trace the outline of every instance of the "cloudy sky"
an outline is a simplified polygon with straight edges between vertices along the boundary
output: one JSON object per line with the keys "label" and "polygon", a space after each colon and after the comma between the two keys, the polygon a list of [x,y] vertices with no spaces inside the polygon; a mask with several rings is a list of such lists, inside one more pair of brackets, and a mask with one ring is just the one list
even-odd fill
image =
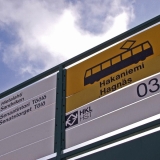
{"label": "cloudy sky", "polygon": [[97,45],[115,36],[140,24],[160,14],[160,0],[22,0],[0,0],[0,74],[1,72],[0,81],[0,93],[48,69]]}

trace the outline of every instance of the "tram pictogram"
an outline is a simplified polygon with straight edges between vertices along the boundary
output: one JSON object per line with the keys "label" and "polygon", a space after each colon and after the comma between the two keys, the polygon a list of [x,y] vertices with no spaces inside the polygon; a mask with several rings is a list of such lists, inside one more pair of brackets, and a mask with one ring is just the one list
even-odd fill
{"label": "tram pictogram", "polygon": [[149,41],[146,41],[140,44],[133,47],[132,47],[136,41],[134,40],[127,40],[122,46],[120,49],[122,49],[127,50],[115,56],[100,63],[90,68],[85,71],[84,80],[84,86],[89,84],[93,84],[94,82],[98,81],[103,78],[109,75],[126,67],[144,60],[149,56],[153,55],[153,50],[152,46]]}

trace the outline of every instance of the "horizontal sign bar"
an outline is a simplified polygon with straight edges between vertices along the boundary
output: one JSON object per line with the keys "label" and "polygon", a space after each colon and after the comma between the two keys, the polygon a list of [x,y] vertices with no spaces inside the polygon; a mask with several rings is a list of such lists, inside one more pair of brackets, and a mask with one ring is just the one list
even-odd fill
{"label": "horizontal sign bar", "polygon": [[85,153],[69,159],[68,160],[93,160],[101,159],[102,160],[118,160],[116,159],[125,160],[131,159],[134,160],[139,160],[137,159],[144,160],[152,160],[150,159],[158,160],[160,159],[160,155],[159,151],[160,145],[159,141],[160,135],[160,127],[156,128],[155,128],[146,132],[141,133],[137,135],[124,139],[108,145],[102,147]]}
{"label": "horizontal sign bar", "polygon": [[[25,117],[23,116],[27,116],[29,114],[39,110],[39,109],[44,108],[44,107],[49,105],[55,103],[56,95],[56,89],[54,89],[49,91],[37,96],[38,97],[33,97],[33,98],[28,100],[23,103],[20,104],[5,111],[0,113],[0,128],[3,125],[5,125],[13,121]],[[53,119],[55,117],[54,115]]]}
{"label": "horizontal sign bar", "polygon": [[57,75],[53,75],[51,76],[46,78],[31,85],[16,92],[0,100],[0,113],[4,111],[5,110],[12,108],[12,107],[22,103],[27,100],[43,93],[54,88],[56,88]]}
{"label": "horizontal sign bar", "polygon": [[[54,119],[47,122],[40,124],[25,131],[23,131],[7,138],[0,140],[0,155],[2,155],[9,152],[16,150],[31,144],[34,143],[35,143],[46,138],[53,136],[54,134],[55,119]],[[52,141],[52,144],[54,144],[54,141]]]}
{"label": "horizontal sign bar", "polygon": [[[100,117],[89,122],[70,129],[66,130],[66,148],[68,148],[98,137],[121,128],[132,124],[160,113],[160,109],[159,105],[160,101],[160,93],[158,93],[158,94],[148,98],[148,99],[143,100],[131,105],[129,105],[121,109],[106,115]],[[99,106],[101,105],[100,103]]]}
{"label": "horizontal sign bar", "polygon": [[105,50],[98,54],[68,69],[67,68],[67,72],[66,97],[67,95],[66,102],[66,113],[77,108],[96,99],[132,83],[142,79],[159,72],[160,71],[159,62],[160,61],[156,59],[160,57],[160,47],[157,40],[160,36],[159,29],[160,31],[160,24],[152,27],[116,45],[115,46]]}
{"label": "horizontal sign bar", "polygon": [[0,159],[3,160],[36,160],[42,157],[52,154],[54,150],[54,144],[53,146],[54,140],[54,136],[47,138],[31,144],[15,150],[11,152],[9,152],[0,156]]}
{"label": "horizontal sign bar", "polygon": [[31,112],[31,114],[28,114],[22,118],[17,118],[19,119],[10,122],[5,125],[1,125],[0,128],[1,132],[0,136],[0,140],[1,140],[8,137],[18,133],[21,132],[22,132],[30,128],[34,127],[38,125],[46,122],[52,119],[54,119],[55,115],[55,103],[50,105],[49,105],[44,108],[42,108],[35,112]]}
{"label": "horizontal sign bar", "polygon": [[[41,158],[39,159],[36,160],[48,160],[57,156],[57,153],[55,153]],[[53,158],[53,160],[54,160],[54,159]]]}

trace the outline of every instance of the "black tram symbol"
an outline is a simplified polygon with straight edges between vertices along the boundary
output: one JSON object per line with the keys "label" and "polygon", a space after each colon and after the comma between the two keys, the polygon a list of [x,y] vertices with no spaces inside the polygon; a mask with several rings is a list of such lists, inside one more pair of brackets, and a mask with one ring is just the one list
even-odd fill
{"label": "black tram symbol", "polygon": [[149,41],[146,41],[134,47],[132,47],[133,45],[136,41],[131,40],[127,40],[122,46],[120,49],[124,49],[127,50],[111,58],[96,65],[90,68],[85,71],[84,80],[84,85],[91,84],[95,82],[95,81],[99,81],[102,78],[111,74],[128,66],[135,63],[135,64],[146,59],[146,57],[153,55],[153,49]]}

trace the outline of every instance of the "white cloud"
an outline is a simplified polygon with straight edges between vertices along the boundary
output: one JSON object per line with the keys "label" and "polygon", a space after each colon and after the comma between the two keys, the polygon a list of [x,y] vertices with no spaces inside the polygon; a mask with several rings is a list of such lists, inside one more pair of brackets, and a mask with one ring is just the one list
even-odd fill
{"label": "white cloud", "polygon": [[22,1],[18,0],[0,0],[0,27],[12,26],[12,30],[16,39],[16,41],[12,44],[7,44],[4,46],[3,61],[13,69],[17,70],[21,73],[30,73],[34,75],[59,63],[103,42],[110,38],[127,30],[128,25],[134,17],[131,0],[115,0],[111,1],[107,0],[93,0],[89,2],[87,1],[77,1],[73,3],[73,1],[68,2],[61,0],[60,1],[52,0],[47,1],[45,0],[26,0]]}

